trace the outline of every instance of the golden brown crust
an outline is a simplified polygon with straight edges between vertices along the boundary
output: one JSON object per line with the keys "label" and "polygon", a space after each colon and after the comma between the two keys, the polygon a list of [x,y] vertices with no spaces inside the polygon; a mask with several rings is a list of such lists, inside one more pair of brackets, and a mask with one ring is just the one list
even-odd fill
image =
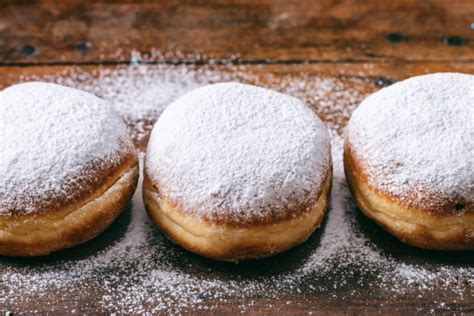
{"label": "golden brown crust", "polygon": [[[40,199],[36,198],[29,201],[34,205],[34,214],[46,213],[51,210],[74,207],[79,202],[89,199],[91,195],[97,194],[98,188],[103,188],[107,187],[117,179],[117,175],[123,170],[124,166],[129,165],[131,161],[137,161],[135,150],[130,143],[124,142],[121,146],[121,149],[117,151],[116,155],[113,159],[90,161],[82,166],[79,172],[81,176],[76,178],[75,181],[71,181],[67,188],[64,188],[64,194],[56,196],[50,195]],[[7,209],[2,210],[0,203],[1,216],[21,216],[28,215],[29,211],[21,208],[11,208],[11,205],[6,205]],[[81,177],[85,174],[88,176]]]}
{"label": "golden brown crust", "polygon": [[474,213],[469,211],[459,212],[433,210],[429,207],[416,207],[380,189],[369,185],[366,171],[362,169],[362,163],[354,158],[353,150],[346,140],[344,147],[344,166],[349,186],[358,206],[363,213],[389,232],[404,242],[422,248],[440,250],[474,250]]}
{"label": "golden brown crust", "polygon": [[[292,206],[283,206],[277,210],[265,210],[265,216],[260,215],[261,212],[254,212],[245,215],[245,221],[236,216],[232,216],[230,212],[222,211],[217,214],[202,215],[202,219],[214,224],[245,228],[246,227],[253,227],[257,225],[270,224],[277,222],[291,219],[295,217],[306,213],[311,210],[316,201],[320,196],[323,189],[323,184],[331,177],[332,163],[330,159],[321,186],[317,191],[315,195],[303,200],[298,200],[289,196],[287,204]],[[191,216],[197,213],[187,209],[183,205],[182,201],[177,202],[170,199],[163,193],[163,189],[167,185],[162,183],[156,183],[148,173],[146,166],[145,165],[144,182],[149,183],[150,186],[153,186],[156,191],[160,192],[160,199],[164,200],[169,205]]]}
{"label": "golden brown crust", "polygon": [[115,169],[113,173],[104,175],[102,183],[86,196],[76,200],[65,207],[57,207],[43,210],[39,213],[6,215],[0,216],[0,254],[11,256],[32,256],[45,255],[54,251],[74,246],[89,240],[95,237],[112,223],[132,196],[137,184],[139,172],[137,159],[134,154],[129,156],[122,163],[120,167]]}
{"label": "golden brown crust", "polygon": [[195,253],[214,259],[226,261],[235,261],[270,256],[293,247],[305,241],[319,225],[324,216],[331,184],[331,174],[330,169],[324,182],[319,196],[309,211],[297,214],[290,218],[273,222],[257,223],[253,225],[247,222],[245,226],[213,221],[188,214],[166,200],[161,199],[156,188],[151,182],[149,177],[145,176],[143,188],[143,196],[146,208],[150,217],[155,224],[159,228],[174,242]]}
{"label": "golden brown crust", "polygon": [[[474,201],[467,201],[458,196],[449,195],[447,193],[442,196],[434,194],[427,189],[421,186],[405,193],[403,196],[399,196],[368,183],[372,191],[389,199],[394,201],[398,204],[408,206],[414,211],[425,213],[429,213],[434,216],[455,215],[466,213],[474,214]],[[358,177],[368,182],[369,177],[375,177],[375,175],[369,174],[367,170],[364,167],[364,161],[356,158],[360,155],[356,155],[355,150],[350,142],[346,139],[344,145],[344,152],[351,155],[353,170],[357,173]]]}

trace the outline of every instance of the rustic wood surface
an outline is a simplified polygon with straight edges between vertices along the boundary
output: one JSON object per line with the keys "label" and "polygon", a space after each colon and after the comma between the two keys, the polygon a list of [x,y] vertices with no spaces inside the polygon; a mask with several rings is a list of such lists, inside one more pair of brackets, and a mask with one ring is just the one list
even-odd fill
{"label": "rustic wood surface", "polygon": [[[353,77],[366,77],[364,89],[368,94],[380,87],[380,82],[389,83],[417,74],[439,71],[457,71],[474,73],[474,32],[471,28],[474,18],[474,3],[470,1],[261,1],[180,1],[174,0],[157,2],[143,1],[4,1],[0,2],[0,88],[19,81],[23,76],[53,74],[78,64],[86,71],[92,71],[102,64],[112,68],[129,61],[132,51],[154,54],[154,59],[166,63],[207,64],[211,58],[216,62],[244,63],[248,72],[261,76],[272,72],[275,82],[287,75],[329,76],[337,80]],[[408,296],[394,300],[382,289],[375,295],[367,288],[345,300],[334,300],[327,292],[309,297],[304,293],[295,293],[280,301],[269,301],[264,294],[252,299],[252,306],[245,311],[253,314],[278,312],[303,314],[309,311],[334,314],[349,313],[418,314],[452,312],[474,313],[474,297],[460,299],[435,290],[416,297]],[[235,266],[203,259],[188,253],[175,246],[178,257],[194,263],[194,268],[213,269],[221,275],[243,274],[247,277],[292,267],[292,261],[304,257],[306,249],[318,242],[319,234],[315,234],[308,243],[285,254],[258,262]],[[361,216],[356,219],[370,239],[384,247],[393,255],[410,263],[423,261],[426,265],[444,263],[468,266],[474,263],[474,253],[453,253],[448,256],[441,253],[420,251],[400,243]],[[28,312],[32,311],[66,313],[74,306],[81,312],[109,312],[95,302],[97,288],[87,293],[82,292],[66,301],[55,301],[55,294],[51,293],[52,303],[48,305],[28,297],[20,302],[0,303],[0,311]],[[129,209],[98,239],[60,255],[83,257],[119,238],[130,219]],[[217,307],[216,314],[232,314],[240,311],[241,298],[229,299],[228,303]],[[446,308],[433,307],[433,301],[442,297],[447,303]],[[213,305],[212,301],[203,300],[202,305]],[[157,232],[158,239],[163,237]]]}
{"label": "rustic wood surface", "polygon": [[[474,15],[474,8],[470,0],[452,1],[361,1],[349,0],[339,1],[327,0],[319,1],[243,0],[182,1],[176,0],[160,1],[155,3],[148,1],[53,1],[32,1],[2,0],[0,4],[0,63],[10,63],[107,62],[126,61],[132,50],[147,52],[158,50],[162,52],[165,60],[178,62],[195,60],[201,58],[233,59],[257,63],[269,61],[291,63],[303,61],[321,62],[326,61],[474,61],[474,33],[470,28]],[[117,54],[119,48],[123,54]]]}

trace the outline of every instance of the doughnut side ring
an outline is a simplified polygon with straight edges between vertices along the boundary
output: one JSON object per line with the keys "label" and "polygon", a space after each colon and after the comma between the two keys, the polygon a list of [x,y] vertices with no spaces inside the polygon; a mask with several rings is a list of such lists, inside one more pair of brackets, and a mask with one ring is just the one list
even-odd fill
{"label": "doughnut side ring", "polygon": [[170,239],[188,250],[209,258],[225,261],[235,261],[270,256],[287,250],[307,240],[320,224],[324,217],[328,202],[328,197],[331,185],[331,173],[329,173],[324,182],[322,192],[309,212],[305,212],[296,217],[287,219],[272,223],[258,224],[253,226],[249,225],[242,227],[214,222],[189,215],[159,196],[158,191],[153,185],[148,177],[145,177],[143,187],[143,196],[147,211],[154,224]]}
{"label": "doughnut side ring", "polygon": [[135,191],[139,175],[138,163],[135,159],[131,159],[118,174],[97,190],[89,197],[60,210],[47,210],[39,214],[16,216],[0,216],[0,253],[9,256],[36,256],[45,255],[58,250],[75,246],[94,238],[110,225],[121,212]]}
{"label": "doughnut side ring", "polygon": [[393,235],[408,244],[418,247],[436,250],[474,250],[474,214],[467,214],[462,217],[451,214],[442,214],[425,212],[422,210],[402,205],[388,195],[380,192],[370,186],[366,178],[360,171],[360,168],[354,158],[349,144],[346,141],[344,153],[344,164],[346,177],[349,187],[358,207],[364,214]]}

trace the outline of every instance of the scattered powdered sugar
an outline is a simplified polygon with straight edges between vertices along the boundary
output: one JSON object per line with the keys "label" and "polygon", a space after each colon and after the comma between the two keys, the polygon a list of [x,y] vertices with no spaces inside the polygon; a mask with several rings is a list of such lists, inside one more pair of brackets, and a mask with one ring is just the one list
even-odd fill
{"label": "scattered powdered sugar", "polygon": [[154,123],[165,108],[168,105],[179,96],[201,85],[198,80],[199,73],[195,71],[190,71],[180,67],[176,67],[175,71],[157,71],[152,67],[138,65],[134,67],[128,67],[116,69],[104,69],[92,77],[85,72],[80,83],[68,81],[68,83],[95,94],[101,97],[112,105],[114,108],[132,128],[132,138],[142,142],[144,133],[150,131]]}
{"label": "scattered powdered sugar", "polygon": [[242,222],[264,220],[271,218],[285,218],[289,215],[284,210],[305,207],[309,208],[314,204],[330,166],[330,145],[329,136],[322,121],[299,99],[264,88],[233,82],[215,84],[193,90],[172,103],[163,113],[152,132],[147,151],[146,172],[160,188],[160,193],[187,211],[213,219]]}
{"label": "scattered powdered sugar", "polygon": [[[284,306],[294,307],[296,311],[318,311],[320,306],[331,307],[350,306],[356,302],[358,311],[362,311],[364,302],[373,310],[386,307],[394,311],[417,298],[425,309],[428,301],[435,311],[459,311],[460,307],[472,305],[472,291],[474,280],[473,256],[469,253],[440,253],[418,250],[402,244],[384,232],[357,211],[346,184],[342,164],[342,139],[338,134],[356,104],[367,91],[368,83],[362,79],[346,78],[340,79],[307,74],[279,77],[267,73],[261,81],[265,85],[301,98],[313,106],[332,131],[333,185],[327,219],[306,243],[285,253],[270,258],[236,264],[218,262],[198,257],[169,242],[150,222],[145,212],[139,186],[130,205],[108,230],[87,244],[43,258],[22,259],[0,258],[0,307],[14,311],[31,313],[36,311],[126,313],[192,313],[226,307],[231,312],[247,312],[258,311],[276,313]],[[197,70],[192,67],[187,73],[184,67],[150,65],[149,72],[162,72],[162,79],[179,72],[193,74],[185,80],[195,80],[194,74],[200,72],[197,84],[229,79],[258,83],[261,77],[237,66],[231,75],[213,70]],[[74,87],[85,82],[79,79],[89,76],[83,71],[74,71],[47,77],[54,81],[70,82]],[[118,76],[135,76],[135,65],[129,70],[120,69]],[[101,91],[115,88],[113,79],[105,86],[100,87]],[[369,306],[374,302],[385,302],[383,306]],[[120,87],[125,91],[131,87],[126,84]],[[184,84],[182,91],[182,95],[190,85]],[[150,105],[134,104],[133,107],[145,107]],[[112,79],[114,70],[107,70]]]}
{"label": "scattered powdered sugar", "polygon": [[[12,86],[0,92],[0,146],[1,150],[0,169],[0,213],[7,214],[14,212],[23,212],[28,213],[56,204],[58,198],[65,202],[75,199],[81,192],[81,185],[90,181],[94,176],[84,170],[90,170],[92,166],[99,169],[101,165],[110,166],[114,164],[124,147],[133,148],[128,136],[125,125],[119,116],[101,99],[91,94],[79,90],[49,83],[31,82]],[[52,196],[56,199],[48,198]]]}
{"label": "scattered powdered sugar", "polygon": [[[434,196],[472,206],[474,202],[474,76],[465,74],[449,73],[439,73],[414,77],[392,85],[373,94],[363,101],[352,117],[348,126],[348,139],[353,146],[354,154],[364,163],[370,184],[403,198],[408,197],[418,199],[422,205],[428,203]],[[430,193],[429,200],[424,200],[425,193],[417,195],[419,191]]]}
{"label": "scattered powdered sugar", "polygon": [[139,147],[143,147],[146,143],[149,134],[155,122],[166,106],[183,94],[196,88],[210,83],[225,80],[231,76],[226,72],[214,71],[206,67],[158,65],[143,65],[136,63],[130,66],[119,66],[112,69],[102,67],[96,68],[92,71],[85,71],[79,68],[66,69],[63,73],[50,75],[21,78],[25,80],[33,79],[50,81],[84,90],[97,95],[112,105],[130,127],[130,133],[132,138]]}

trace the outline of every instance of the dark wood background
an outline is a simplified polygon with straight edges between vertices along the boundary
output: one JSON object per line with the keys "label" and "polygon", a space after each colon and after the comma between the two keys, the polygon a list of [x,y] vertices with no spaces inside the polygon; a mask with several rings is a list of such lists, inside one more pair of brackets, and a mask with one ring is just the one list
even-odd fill
{"label": "dark wood background", "polygon": [[[445,0],[433,1],[351,1],[345,0],[295,1],[233,0],[191,1],[170,0],[157,2],[149,1],[28,1],[0,0],[0,87],[19,81],[22,75],[39,75],[58,72],[67,67],[79,64],[89,71],[102,64],[112,67],[129,62],[131,51],[137,50],[144,54],[154,54],[154,62],[177,64],[207,64],[210,60],[218,64],[245,64],[248,70],[257,74],[272,72],[276,77],[304,72],[338,78],[343,68],[345,76],[368,77],[372,83],[382,81],[388,83],[417,74],[438,71],[451,71],[474,72],[474,1]],[[383,310],[379,301],[357,301],[341,304],[327,302],[324,296],[313,298],[319,312],[343,313],[350,310],[354,313],[422,313],[433,312],[431,301],[438,293],[432,293],[423,299],[405,298],[403,306],[385,297]],[[280,302],[273,302],[273,310],[266,309],[266,301],[255,298],[250,313],[286,312],[301,313],[313,308],[305,299],[301,305],[290,306]],[[473,313],[474,303],[474,299],[453,307],[450,311]],[[231,301],[220,310],[229,313],[239,311]],[[15,304],[15,310],[29,312],[28,304],[19,307]],[[11,306],[7,304],[0,307],[6,310]],[[375,89],[368,86],[367,91]]]}
{"label": "dark wood background", "polygon": [[455,71],[472,72],[474,68],[474,3],[469,0],[372,1],[326,0],[317,1],[243,0],[181,1],[177,0],[157,1],[89,1],[79,0],[57,1],[52,0],[34,1],[0,0],[0,65],[3,71],[0,82],[3,86],[18,79],[20,74],[39,74],[53,72],[70,65],[84,65],[91,67],[101,64],[115,65],[129,62],[132,51],[155,55],[154,61],[176,64],[206,64],[211,60],[215,63],[249,64],[249,69],[260,69],[264,66],[280,75],[305,71],[337,77],[343,67],[346,75],[359,76],[369,64],[371,72],[362,76],[383,77],[389,82],[417,74],[436,71]]}
{"label": "dark wood background", "polygon": [[280,72],[313,71],[336,76],[340,67],[349,68],[349,74],[357,75],[365,65],[370,64],[373,76],[384,75],[390,80],[397,80],[420,72],[452,70],[470,72],[474,67],[474,4],[471,0],[369,1],[327,0],[315,1],[245,0],[181,1],[177,0],[157,1],[89,1],[79,0],[57,1],[34,1],[0,0],[0,65],[4,71],[1,80],[3,85],[11,81],[18,72],[36,73],[50,70],[46,66],[62,67],[73,64],[97,65],[102,64],[112,65],[129,62],[131,52],[135,50],[144,53],[157,53],[161,62],[178,64],[182,63],[205,64],[210,60],[254,65],[271,65]]}

